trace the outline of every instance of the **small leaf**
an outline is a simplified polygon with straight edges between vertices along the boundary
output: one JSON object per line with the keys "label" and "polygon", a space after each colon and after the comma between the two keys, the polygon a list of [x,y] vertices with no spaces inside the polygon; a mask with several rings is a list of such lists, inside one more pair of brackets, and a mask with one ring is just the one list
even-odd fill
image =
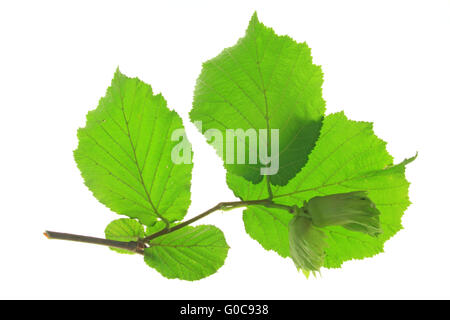
{"label": "small leaf", "polygon": [[171,279],[175,278],[192,281],[201,279],[215,273],[224,263],[229,248],[221,230],[211,225],[202,225],[195,227],[187,226],[168,234],[153,239],[150,243],[150,247],[145,249],[144,256],[145,261],[150,267],[154,268],[165,277]]}
{"label": "small leaf", "polygon": [[[175,112],[168,109],[162,94],[154,95],[150,86],[136,78],[128,78],[117,70],[105,97],[101,99],[97,108],[88,113],[85,127],[78,130],[79,146],[74,152],[75,159],[86,184],[98,200],[116,213],[137,219],[143,224],[150,226],[158,219],[170,222],[183,219],[190,204],[190,187],[192,163],[175,164],[171,157],[172,149],[180,142],[171,140],[174,130],[184,130],[181,118]],[[185,140],[189,148],[191,145]]]}
{"label": "small leaf", "polygon": [[[136,241],[139,239],[144,237],[144,229],[142,225],[137,221],[133,219],[126,218],[123,218],[112,221],[106,228],[105,231],[105,235],[106,239],[125,242]],[[133,252],[126,250],[114,248],[110,248],[110,249],[119,253],[126,254],[134,254]]]}
{"label": "small leaf", "polygon": [[[201,121],[201,132],[208,137],[208,130],[219,130],[223,138],[221,142],[211,139],[210,143],[214,145],[225,162],[225,167],[229,172],[244,177],[255,184],[262,180],[261,168],[266,167],[265,161],[256,153],[261,152],[261,146],[267,147],[268,155],[274,155],[275,149],[279,152],[279,161],[276,174],[270,175],[270,181],[276,185],[284,185],[303,167],[319,135],[325,108],[322,92],[323,75],[320,67],[313,64],[310,49],[305,43],[298,43],[289,37],[276,35],[274,31],[260,23],[255,12],[244,37],[239,40],[235,46],[226,49],[218,56],[204,63],[202,71],[197,81],[194,96],[193,108],[190,114],[191,122]],[[272,150],[272,143],[276,138],[262,139],[260,129],[264,129],[269,137],[272,129],[279,130],[279,144]],[[247,138],[242,134],[237,134],[233,145],[232,139],[226,138],[228,129],[242,129],[242,133],[248,133],[251,138]],[[238,143],[242,144],[246,153],[244,165],[238,162]],[[256,156],[256,160],[252,160],[250,153]],[[255,144],[250,144],[250,139],[255,139]],[[227,146],[235,153],[227,152]]]}
{"label": "small leaf", "polygon": [[[147,226],[146,230],[145,231],[145,236],[148,236],[155,233],[160,231],[166,228],[166,224],[162,221],[158,221],[153,225],[151,226]],[[172,226],[174,225],[169,225]]]}

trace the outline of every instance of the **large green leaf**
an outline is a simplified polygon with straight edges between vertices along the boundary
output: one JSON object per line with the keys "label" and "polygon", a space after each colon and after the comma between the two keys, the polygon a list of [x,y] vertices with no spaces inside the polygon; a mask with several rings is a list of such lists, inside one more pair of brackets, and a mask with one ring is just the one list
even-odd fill
{"label": "large green leaf", "polygon": [[184,280],[197,280],[208,276],[216,272],[224,263],[229,248],[221,230],[213,226],[207,225],[203,225],[195,227],[187,226],[166,235],[153,239],[150,243],[150,247],[146,249],[144,259],[149,266],[154,268],[164,276],[171,279],[176,278]]}
{"label": "large green leaf", "polygon": [[[367,191],[370,198],[381,212],[380,221],[383,233],[376,238],[363,233],[351,231],[341,227],[327,227],[323,229],[327,236],[328,247],[326,248],[325,267],[338,267],[347,260],[373,256],[383,250],[383,243],[401,229],[401,217],[409,204],[408,191],[409,184],[405,177],[405,166],[415,158],[408,159],[397,165],[392,165],[392,158],[386,150],[386,143],[374,135],[371,123],[351,121],[347,119],[343,113],[331,114],[325,118],[320,136],[306,166],[285,186],[272,186],[274,201],[281,204],[302,206],[304,202],[316,196],[335,194],[361,190]],[[274,250],[284,257],[290,254],[286,251],[288,235],[287,224],[292,216],[287,212],[282,213],[264,207],[266,214],[258,207],[250,207],[244,211],[244,220],[247,232],[267,249]],[[228,173],[227,183],[237,196],[244,200],[253,200],[267,198],[266,184],[262,183],[254,185],[242,178]]]}
{"label": "large green leaf", "polygon": [[[270,176],[270,181],[276,185],[284,185],[304,166],[319,134],[325,107],[321,87],[323,80],[321,68],[313,64],[310,49],[305,43],[297,43],[289,37],[276,35],[273,30],[260,23],[255,13],[250,22],[245,37],[241,38],[235,46],[226,49],[218,56],[204,63],[202,71],[197,81],[194,96],[193,108],[190,114],[192,122],[201,121],[202,131],[205,135],[212,134],[210,141],[225,161],[229,156],[229,161],[225,162],[225,168],[230,172],[243,177],[255,184],[263,179],[260,168],[265,166],[258,156],[256,164],[250,163],[250,153],[257,150],[249,144],[250,139],[242,135],[234,139],[226,139],[227,129],[242,129],[244,133],[251,129],[255,129],[259,138],[259,129],[279,129],[279,172]],[[245,164],[238,164],[238,141],[246,145]],[[222,144],[216,139],[212,130],[219,130],[223,138]],[[227,144],[231,147],[234,142],[234,157],[226,151]],[[272,139],[263,143],[272,155],[271,143]]]}
{"label": "large green leaf", "polygon": [[190,203],[190,186],[192,163],[175,164],[171,159],[172,150],[179,142],[171,139],[174,130],[183,128],[182,120],[175,111],[169,110],[161,94],[154,95],[150,86],[136,78],[128,78],[117,70],[111,85],[95,110],[88,112],[86,127],[78,130],[79,146],[74,152],[74,156],[86,184],[98,200],[115,212],[133,218],[137,218],[142,224],[151,225],[158,219],[168,221],[181,220],[185,215]]}

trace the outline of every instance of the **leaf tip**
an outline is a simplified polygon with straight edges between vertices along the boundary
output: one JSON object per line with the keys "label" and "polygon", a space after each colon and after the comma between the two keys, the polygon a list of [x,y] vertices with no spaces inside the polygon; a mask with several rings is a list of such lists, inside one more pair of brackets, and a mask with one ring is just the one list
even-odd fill
{"label": "leaf tip", "polygon": [[251,22],[259,22],[257,11],[255,10],[253,14],[252,13]]}
{"label": "leaf tip", "polygon": [[118,65],[117,67],[114,74],[113,81],[121,77],[122,77],[126,76],[120,71],[120,69]]}
{"label": "leaf tip", "polygon": [[248,33],[255,30],[256,27],[257,29],[259,25],[263,25],[262,24],[259,20],[258,15],[256,10],[255,10],[251,17],[250,21],[248,25],[247,32]]}
{"label": "leaf tip", "polygon": [[413,156],[409,158],[404,159],[401,163],[397,164],[400,166],[406,167],[406,165],[407,165],[414,161],[418,156],[418,151],[415,152],[417,153]]}

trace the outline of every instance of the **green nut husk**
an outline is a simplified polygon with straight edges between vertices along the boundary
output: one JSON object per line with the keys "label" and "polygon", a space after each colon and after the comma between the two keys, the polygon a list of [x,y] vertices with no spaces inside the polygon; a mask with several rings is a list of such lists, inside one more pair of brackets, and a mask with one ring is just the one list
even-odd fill
{"label": "green nut husk", "polygon": [[297,214],[289,223],[289,243],[291,256],[297,268],[302,270],[304,274],[308,277],[310,272],[314,273],[319,271],[324,264],[325,250],[327,246],[325,233],[314,226],[309,218],[305,217],[301,214]]}
{"label": "green nut husk", "polygon": [[355,191],[357,192],[344,193],[318,197],[313,198],[308,201],[301,210],[307,215],[311,217],[313,225],[317,227],[337,226],[341,226],[349,230],[365,233],[372,236],[376,236],[382,233],[379,218],[380,213],[373,202],[367,197],[367,193],[363,191]]}

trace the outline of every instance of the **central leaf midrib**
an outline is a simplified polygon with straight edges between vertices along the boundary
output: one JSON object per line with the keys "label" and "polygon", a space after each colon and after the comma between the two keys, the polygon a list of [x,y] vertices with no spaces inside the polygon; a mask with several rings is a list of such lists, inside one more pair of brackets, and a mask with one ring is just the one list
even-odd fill
{"label": "central leaf midrib", "polygon": [[[163,221],[167,221],[158,211],[152,201],[149,193],[143,179],[142,172],[141,172],[137,157],[136,152],[133,141],[132,142],[130,131],[129,124],[125,114],[123,98],[121,90],[122,90],[122,86],[120,86],[119,94],[120,96],[121,105],[121,109],[123,117],[127,131],[126,134],[129,140],[132,150],[134,159],[134,163],[136,166],[141,184],[143,188],[146,195],[148,201],[153,209],[155,214]],[[137,87],[134,93],[134,97],[135,97],[137,89]]]}

